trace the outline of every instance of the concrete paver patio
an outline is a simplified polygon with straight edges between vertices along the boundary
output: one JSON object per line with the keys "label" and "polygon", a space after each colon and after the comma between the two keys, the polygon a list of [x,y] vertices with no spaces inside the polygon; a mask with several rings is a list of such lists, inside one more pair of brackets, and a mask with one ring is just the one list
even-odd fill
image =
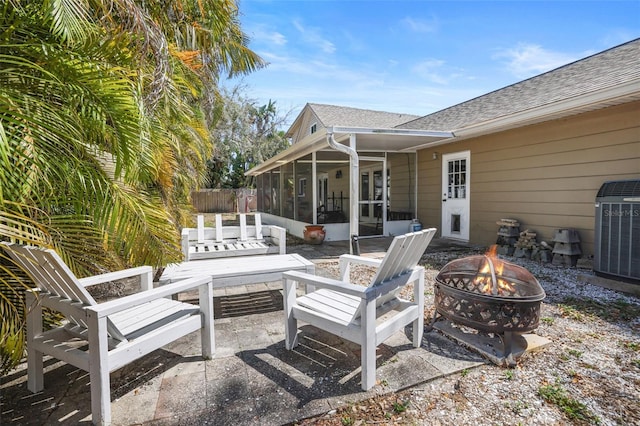
{"label": "concrete paver patio", "polygon": [[[205,361],[200,355],[200,333],[193,333],[111,374],[113,425],[145,424],[154,425],[280,425],[287,424],[383,393],[393,392],[481,364],[485,360],[435,332],[425,333],[421,348],[412,348],[410,327],[378,346],[377,374],[378,384],[367,393],[360,390],[360,347],[309,326],[301,326],[300,345],[292,352],[284,349],[284,318],[281,306],[281,282],[273,282],[216,290],[216,357]],[[91,418],[88,374],[64,363],[50,359],[45,361],[45,390],[34,395],[26,389],[26,364],[2,378],[0,424],[89,424]],[[322,262],[348,251],[346,243],[326,243],[320,246],[293,245],[287,251],[296,252],[316,262]],[[361,240],[361,252],[373,256],[384,253],[391,239]],[[445,248],[447,243],[434,241],[430,250]]]}

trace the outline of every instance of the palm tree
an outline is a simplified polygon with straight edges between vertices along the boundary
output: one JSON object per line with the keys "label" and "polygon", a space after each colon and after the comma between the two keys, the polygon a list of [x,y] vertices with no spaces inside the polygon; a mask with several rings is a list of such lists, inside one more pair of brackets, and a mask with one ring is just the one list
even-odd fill
{"label": "palm tree", "polygon": [[[0,239],[55,248],[79,276],[126,266],[150,264],[158,267],[179,259],[178,229],[188,216],[190,190],[198,185],[211,150],[207,128],[215,114],[216,85],[221,71],[237,73],[254,71],[264,62],[246,47],[247,41],[239,27],[235,2],[223,0],[174,1],[167,12],[147,8],[150,2],[127,0],[66,0],[8,0],[0,11]],[[20,290],[30,283],[0,249],[0,372],[22,358],[24,308]]]}

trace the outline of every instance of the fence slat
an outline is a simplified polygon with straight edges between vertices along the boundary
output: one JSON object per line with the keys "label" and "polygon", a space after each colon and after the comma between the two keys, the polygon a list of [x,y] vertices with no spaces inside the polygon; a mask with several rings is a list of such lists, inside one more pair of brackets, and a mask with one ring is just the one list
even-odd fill
{"label": "fence slat", "polygon": [[195,210],[200,213],[248,213],[257,209],[256,200],[256,189],[240,188],[242,189],[205,189],[191,192],[192,203]]}

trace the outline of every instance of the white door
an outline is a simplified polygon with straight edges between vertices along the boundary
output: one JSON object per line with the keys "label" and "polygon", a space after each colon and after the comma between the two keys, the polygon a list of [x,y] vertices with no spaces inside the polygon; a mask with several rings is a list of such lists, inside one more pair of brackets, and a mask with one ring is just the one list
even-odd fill
{"label": "white door", "polygon": [[443,164],[442,175],[442,237],[469,241],[470,209],[470,193],[469,189],[470,165],[470,151],[457,152],[459,153],[445,154],[442,157]]}

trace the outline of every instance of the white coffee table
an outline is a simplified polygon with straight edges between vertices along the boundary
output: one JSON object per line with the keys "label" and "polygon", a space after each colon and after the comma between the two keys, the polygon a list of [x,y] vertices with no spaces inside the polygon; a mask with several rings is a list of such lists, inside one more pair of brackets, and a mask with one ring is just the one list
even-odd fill
{"label": "white coffee table", "polygon": [[291,270],[303,271],[311,274],[315,273],[315,264],[297,254],[285,254],[281,255],[268,255],[246,256],[228,258],[206,259],[190,261],[169,265],[164,271],[158,282],[162,285],[183,280],[189,278],[208,274],[212,277],[214,289],[226,287],[276,281],[281,280],[283,272]]}

